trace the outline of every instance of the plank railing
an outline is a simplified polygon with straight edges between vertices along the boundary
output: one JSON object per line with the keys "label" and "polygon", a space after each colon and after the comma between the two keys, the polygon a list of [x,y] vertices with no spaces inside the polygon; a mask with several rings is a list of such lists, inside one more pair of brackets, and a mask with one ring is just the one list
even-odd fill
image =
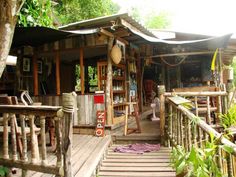
{"label": "plank railing", "polygon": [[[174,146],[179,145],[183,146],[188,152],[192,146],[201,148],[205,146],[205,142],[210,140],[208,135],[213,134],[215,138],[219,139],[219,144],[226,145],[232,148],[232,153],[229,153],[220,148],[217,152],[216,159],[215,159],[218,166],[224,174],[226,174],[231,177],[232,176],[236,176],[236,170],[235,166],[236,160],[236,144],[235,144],[227,139],[220,133],[213,128],[214,126],[204,118],[199,118],[196,114],[197,111],[192,111],[188,109],[182,105],[175,102],[167,97],[166,97],[167,109],[166,107],[168,113],[165,126],[165,134],[169,140],[167,142],[169,146]],[[224,96],[227,94],[219,92],[217,93],[205,93],[197,94],[197,96],[201,95],[218,97],[219,96]],[[171,94],[165,94],[167,96],[171,96]],[[191,97],[195,95],[191,93]],[[184,94],[189,96],[189,94],[184,93]],[[193,121],[196,124],[192,124]]]}
{"label": "plank railing", "polygon": [[[165,92],[165,87],[163,86],[159,86],[158,93],[159,91],[160,109],[160,133],[163,140],[164,138],[164,131],[166,123],[166,114],[165,116],[166,111],[166,107],[165,102],[166,104],[166,98],[172,96],[180,96],[186,98],[192,98],[194,103],[195,109],[195,113],[197,116],[205,112],[205,118],[209,125],[210,124],[214,123],[218,124],[219,122],[218,115],[222,113],[225,113],[227,109],[227,92],[223,91],[217,91],[205,92],[207,91],[199,92]],[[199,102],[198,104],[198,99],[204,97],[206,100],[206,106],[201,108]],[[214,110],[214,112],[216,118],[213,122],[212,119],[211,114]],[[211,103],[213,99],[215,103],[214,107]]]}
{"label": "plank railing", "polygon": [[[45,173],[53,174],[57,176],[65,176],[70,177],[72,176],[71,161],[72,137],[72,120],[74,100],[74,96],[71,94],[63,94],[63,107],[53,106],[35,106],[13,105],[0,105],[0,112],[3,116],[3,135],[2,158],[0,155],[0,164],[9,168],[13,167],[17,168],[22,169],[22,176],[25,176],[28,170]],[[46,145],[46,120],[54,121],[56,134],[55,133],[56,143],[56,148],[55,163],[49,163],[49,156]],[[18,151],[17,138],[20,134],[22,141],[22,156]],[[40,123],[40,129],[39,144],[38,141],[38,137],[35,132],[36,127],[34,122],[37,122],[38,119]],[[21,126],[16,126],[15,120],[19,121]],[[30,142],[30,147],[28,146],[28,142]],[[31,136],[27,136],[28,133]]]}

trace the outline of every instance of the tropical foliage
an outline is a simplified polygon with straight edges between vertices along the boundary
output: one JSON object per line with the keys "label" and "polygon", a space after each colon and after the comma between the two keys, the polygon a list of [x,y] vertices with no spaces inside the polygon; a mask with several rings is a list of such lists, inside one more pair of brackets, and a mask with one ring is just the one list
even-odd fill
{"label": "tropical foliage", "polygon": [[185,149],[181,146],[177,146],[172,150],[171,155],[171,161],[172,167],[176,169],[176,171],[177,175],[181,174],[187,177],[210,177],[214,174],[214,177],[222,177],[224,176],[217,165],[217,164],[214,159],[216,158],[216,151],[220,148],[229,153],[232,153],[232,148],[226,146],[218,145],[218,140],[214,138],[214,137],[211,133],[210,137],[210,141],[206,141],[205,143],[205,147],[203,148],[199,148],[196,146],[192,146],[190,150],[191,151],[185,151]]}
{"label": "tropical foliage", "polygon": [[222,114],[219,116],[220,118],[221,125],[226,129],[232,127],[232,126],[236,126],[236,105],[234,105],[229,109],[228,109],[227,113],[223,114]]}
{"label": "tropical foliage", "polygon": [[63,4],[63,1],[58,1],[58,3],[54,8],[55,13],[61,23],[62,24],[66,24],[74,22],[92,18],[109,15],[113,14],[118,12],[119,8],[118,4],[114,4],[111,0],[71,0]]}
{"label": "tropical foliage", "polygon": [[26,27],[29,26],[43,26],[52,27],[53,25],[53,21],[51,9],[51,0],[46,0],[42,1],[36,0],[26,0],[20,12],[17,25],[20,26]]}
{"label": "tropical foliage", "polygon": [[5,167],[1,166],[0,167],[0,177],[4,177],[8,175],[9,171],[9,169]]}

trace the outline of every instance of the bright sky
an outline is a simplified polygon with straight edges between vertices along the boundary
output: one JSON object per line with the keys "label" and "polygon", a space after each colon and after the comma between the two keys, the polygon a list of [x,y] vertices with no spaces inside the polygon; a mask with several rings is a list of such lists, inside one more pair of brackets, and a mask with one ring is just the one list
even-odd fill
{"label": "bright sky", "polygon": [[220,35],[229,33],[233,33],[236,38],[236,0],[112,0],[119,4],[122,8],[120,12],[124,12],[131,7],[134,6],[142,9],[142,13],[145,14],[154,9],[157,13],[163,11],[167,12],[171,14],[171,18],[172,24],[170,30],[193,33],[201,34],[216,35]]}

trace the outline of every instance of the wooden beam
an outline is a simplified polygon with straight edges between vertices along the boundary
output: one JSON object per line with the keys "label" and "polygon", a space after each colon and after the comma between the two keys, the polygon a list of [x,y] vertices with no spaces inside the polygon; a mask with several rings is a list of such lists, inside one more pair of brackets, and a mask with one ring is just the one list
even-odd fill
{"label": "wooden beam", "polygon": [[113,37],[109,37],[108,45],[107,58],[107,63],[108,61],[107,68],[107,72],[106,89],[106,93],[105,91],[106,97],[106,101],[107,117],[107,124],[110,125],[112,124],[113,114],[113,108],[111,95],[112,81],[112,60],[110,56],[110,53],[113,46],[114,39]]}
{"label": "wooden beam", "polygon": [[101,28],[100,32],[105,35],[109,37],[115,38],[119,40],[125,44],[125,45],[129,45],[129,42],[122,38],[118,36],[117,36],[110,32],[106,30],[102,29]]}
{"label": "wooden beam", "polygon": [[38,82],[38,71],[37,56],[35,52],[34,51],[33,60],[33,74],[34,88],[34,96],[35,96],[39,95]]}
{"label": "wooden beam", "polygon": [[84,83],[84,79],[85,81],[84,76],[84,52],[83,48],[81,48],[79,49],[80,57],[80,70],[81,84],[81,94],[83,95],[85,90]]}
{"label": "wooden beam", "polygon": [[198,52],[187,52],[179,53],[167,54],[163,54],[150,56],[148,57],[157,58],[165,57],[180,56],[184,56],[199,55],[212,54],[216,51],[202,51]]}
{"label": "wooden beam", "polygon": [[61,94],[60,85],[60,56],[58,51],[57,50],[55,58],[56,66],[56,94],[59,95]]}

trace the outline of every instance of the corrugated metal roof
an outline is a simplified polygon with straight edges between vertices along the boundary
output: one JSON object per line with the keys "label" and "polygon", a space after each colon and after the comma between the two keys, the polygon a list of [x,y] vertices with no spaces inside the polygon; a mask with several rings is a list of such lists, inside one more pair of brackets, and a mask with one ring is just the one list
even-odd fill
{"label": "corrugated metal roof", "polygon": [[114,22],[120,19],[123,19],[134,27],[141,31],[143,33],[150,36],[155,37],[155,35],[150,31],[138,22],[128,15],[128,13],[124,13],[120,14],[117,14],[109,16],[105,16],[92,19],[81,21],[73,23],[63,26],[59,27],[59,29],[68,30],[74,30],[82,28],[98,28],[102,27],[107,24],[112,25],[111,21],[112,22]]}

